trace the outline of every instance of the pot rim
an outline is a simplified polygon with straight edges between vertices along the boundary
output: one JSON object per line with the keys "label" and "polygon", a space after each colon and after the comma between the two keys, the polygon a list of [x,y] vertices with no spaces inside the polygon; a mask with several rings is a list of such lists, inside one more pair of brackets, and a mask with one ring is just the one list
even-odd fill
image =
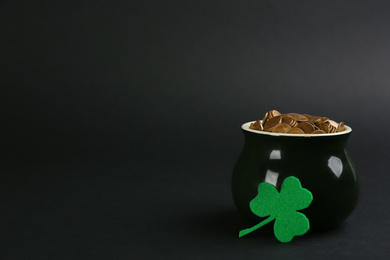
{"label": "pot rim", "polygon": [[[341,135],[348,134],[351,132],[352,132],[352,128],[346,125],[345,126],[345,130],[342,132],[333,133],[321,134],[295,134],[277,133],[267,132],[263,131],[253,130],[249,128],[250,124],[255,122],[257,121],[251,121],[243,124],[241,127],[243,130],[257,134],[272,136],[277,136],[296,137],[320,137],[324,138],[325,137]],[[261,122],[263,121],[261,120],[260,120]]]}

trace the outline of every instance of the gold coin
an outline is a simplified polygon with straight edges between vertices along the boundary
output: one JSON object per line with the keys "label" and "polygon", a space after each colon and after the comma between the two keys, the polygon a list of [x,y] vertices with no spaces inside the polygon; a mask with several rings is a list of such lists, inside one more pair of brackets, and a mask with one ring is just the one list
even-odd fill
{"label": "gold coin", "polygon": [[316,124],[311,122],[315,130],[321,130]]}
{"label": "gold coin", "polygon": [[295,113],[290,113],[287,115],[297,121],[308,121],[308,118],[305,116],[301,114]]}
{"label": "gold coin", "polygon": [[285,133],[290,134],[305,134],[305,132],[299,128],[295,127],[294,127],[290,129]]}
{"label": "gold coin", "polygon": [[262,120],[258,120],[250,124],[250,129],[261,131],[278,133],[301,134],[322,134],[340,132],[345,131],[345,126],[343,122],[338,123],[328,117],[315,116],[307,114],[291,113],[282,114],[276,110],[271,110],[266,112]]}
{"label": "gold coin", "polygon": [[263,125],[264,125],[268,118],[268,113],[267,111],[262,121]]}
{"label": "gold coin", "polygon": [[282,114],[278,111],[276,110],[272,110],[268,113],[270,114],[270,118],[277,117],[275,116],[279,116]]}
{"label": "gold coin", "polygon": [[291,126],[285,123],[280,123],[278,124],[274,127],[272,128],[272,132],[279,133],[286,133],[290,128],[291,130]]}
{"label": "gold coin", "polygon": [[282,115],[282,123],[285,123],[291,126],[291,127],[295,127],[298,124],[297,121],[287,115]]}
{"label": "gold coin", "polygon": [[282,122],[285,118],[288,118],[288,115],[286,114],[281,114],[280,117],[282,118]]}
{"label": "gold coin", "polygon": [[263,127],[260,121],[261,120],[257,120],[255,123],[251,123],[250,125],[250,129],[262,131],[263,129]]}
{"label": "gold coin", "polygon": [[311,133],[312,134],[327,134],[322,130],[316,130]]}
{"label": "gold coin", "polygon": [[268,113],[267,111],[267,117],[266,121],[274,117],[271,113],[273,111],[269,111]]}
{"label": "gold coin", "polygon": [[307,123],[313,126],[313,128],[317,129],[315,128],[317,128],[315,124],[315,123],[308,121],[304,122]]}
{"label": "gold coin", "polygon": [[343,122],[340,122],[337,127],[337,132],[341,132],[345,130],[345,126]]}
{"label": "gold coin", "polygon": [[329,119],[330,126],[331,124],[332,126],[337,128],[338,124],[338,123],[333,120],[331,120]]}
{"label": "gold coin", "polygon": [[328,122],[329,120],[329,118],[327,117],[320,117],[320,122]]}
{"label": "gold coin", "polygon": [[304,133],[308,134],[312,133],[315,129],[313,125],[311,123],[307,122],[301,122],[296,126],[299,128],[304,131]]}
{"label": "gold coin", "polygon": [[275,116],[277,117],[274,117],[270,119],[268,119],[264,125],[264,129],[271,129],[281,122],[281,117],[279,116]]}
{"label": "gold coin", "polygon": [[329,133],[329,125],[327,123],[323,122],[320,123],[316,125],[318,126],[321,131],[322,129],[325,133]]}
{"label": "gold coin", "polygon": [[320,122],[320,118],[322,117],[309,115],[308,114],[304,114],[304,116],[305,116],[309,119],[307,120],[314,123],[319,122]]}
{"label": "gold coin", "polygon": [[310,121],[306,122],[309,123],[313,126],[315,132],[317,130],[322,130],[313,122],[308,122]]}

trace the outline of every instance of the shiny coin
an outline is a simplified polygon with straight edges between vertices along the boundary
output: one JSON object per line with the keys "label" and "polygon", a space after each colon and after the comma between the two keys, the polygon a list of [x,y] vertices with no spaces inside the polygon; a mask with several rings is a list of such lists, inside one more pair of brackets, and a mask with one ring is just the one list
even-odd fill
{"label": "shiny coin", "polygon": [[282,123],[285,123],[291,126],[291,127],[295,127],[298,123],[297,121],[290,117],[286,115],[282,115]]}
{"label": "shiny coin", "polygon": [[307,120],[314,123],[319,122],[320,122],[321,117],[317,116],[307,115],[309,114],[304,114],[304,116],[305,116],[309,119]]}
{"label": "shiny coin", "polygon": [[305,132],[299,128],[295,127],[290,129],[285,133],[290,134],[305,134]]}
{"label": "shiny coin", "polygon": [[290,113],[287,115],[297,121],[308,121],[308,118],[305,116],[301,114],[295,113]]}
{"label": "shiny coin", "polygon": [[327,117],[320,117],[320,122],[325,122],[329,121],[329,118]]}
{"label": "shiny coin", "polygon": [[264,125],[268,118],[268,113],[267,111],[262,121],[263,126]]}
{"label": "shiny coin", "polygon": [[261,120],[257,120],[255,123],[251,123],[250,125],[250,129],[262,131],[263,129],[263,127],[260,121]]}
{"label": "shiny coin", "polygon": [[324,131],[325,133],[329,133],[329,125],[327,123],[323,122],[322,122],[318,124],[317,125],[319,129]]}
{"label": "shiny coin", "polygon": [[299,128],[304,131],[304,133],[308,134],[312,133],[315,129],[313,125],[311,123],[307,122],[301,122],[296,126]]}
{"label": "shiny coin", "polygon": [[271,129],[281,122],[281,117],[279,116],[275,116],[277,117],[274,117],[270,119],[268,119],[264,125],[264,129]]}
{"label": "shiny coin", "polygon": [[312,123],[313,126],[315,130],[320,130],[320,129],[316,124]]}
{"label": "shiny coin", "polygon": [[322,130],[316,130],[311,133],[312,134],[327,134]]}
{"label": "shiny coin", "polygon": [[291,127],[291,126],[285,123],[280,123],[278,124],[274,127],[272,128],[272,132],[279,133],[285,133],[292,128]]}
{"label": "shiny coin", "polygon": [[315,132],[316,129],[317,130],[321,130],[315,123],[307,121],[307,123],[310,123],[313,127]]}
{"label": "shiny coin", "polygon": [[276,110],[271,110],[265,113],[263,120],[258,120],[250,124],[250,129],[261,131],[279,133],[304,134],[319,134],[340,132],[345,131],[345,127],[344,122],[338,123],[333,120],[329,119],[328,117],[314,116],[308,114],[290,113],[282,114]]}
{"label": "shiny coin", "polygon": [[338,123],[333,120],[331,120],[329,119],[330,126],[331,124],[332,126],[337,128],[338,124]]}
{"label": "shiny coin", "polygon": [[307,123],[311,125],[316,129],[318,128],[315,124],[315,123],[308,121],[304,122]]}
{"label": "shiny coin", "polygon": [[281,114],[279,111],[275,110],[271,110],[269,113],[270,116],[268,117],[272,118],[278,116],[282,115]]}
{"label": "shiny coin", "polygon": [[343,122],[341,122],[338,124],[337,131],[337,132],[341,132],[345,130],[345,126]]}

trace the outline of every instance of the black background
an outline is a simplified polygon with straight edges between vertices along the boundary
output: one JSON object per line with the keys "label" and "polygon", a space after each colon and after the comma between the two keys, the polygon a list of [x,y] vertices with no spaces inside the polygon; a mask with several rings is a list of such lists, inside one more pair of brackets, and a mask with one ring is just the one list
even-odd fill
{"label": "black background", "polygon": [[[2,259],[326,259],[374,258],[387,260],[390,255],[389,160],[388,118],[390,90],[390,6],[387,1],[270,1],[65,1],[4,1],[0,1],[1,55],[1,108],[0,237],[0,255]],[[343,121],[354,129],[348,147],[358,169],[361,185],[361,197],[356,210],[340,228],[319,234],[310,233],[287,244],[280,244],[267,228],[251,237],[237,239],[238,231],[248,226],[248,222],[236,211],[230,192],[231,172],[244,142],[240,127],[242,123],[261,118],[270,109],[327,116],[337,121]]]}

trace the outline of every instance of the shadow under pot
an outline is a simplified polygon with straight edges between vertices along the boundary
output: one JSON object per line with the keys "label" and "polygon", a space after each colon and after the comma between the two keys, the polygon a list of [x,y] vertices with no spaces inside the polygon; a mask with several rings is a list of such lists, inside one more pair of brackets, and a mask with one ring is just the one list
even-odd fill
{"label": "shadow under pot", "polygon": [[287,177],[294,176],[300,180],[302,187],[309,190],[313,196],[313,200],[309,207],[300,211],[306,215],[310,222],[310,229],[316,231],[332,228],[343,222],[353,211],[357,203],[359,192],[359,185],[354,165],[347,149],[347,142],[352,130],[349,126],[345,126],[345,131],[337,133],[312,135],[308,134],[285,134],[257,131],[249,128],[251,121],[242,125],[242,129],[245,137],[245,144],[233,171],[232,184],[233,197],[238,210],[249,219],[257,223],[262,219],[254,214],[249,207],[249,202],[257,196],[259,183],[265,182],[273,184],[279,192],[281,185]]}

